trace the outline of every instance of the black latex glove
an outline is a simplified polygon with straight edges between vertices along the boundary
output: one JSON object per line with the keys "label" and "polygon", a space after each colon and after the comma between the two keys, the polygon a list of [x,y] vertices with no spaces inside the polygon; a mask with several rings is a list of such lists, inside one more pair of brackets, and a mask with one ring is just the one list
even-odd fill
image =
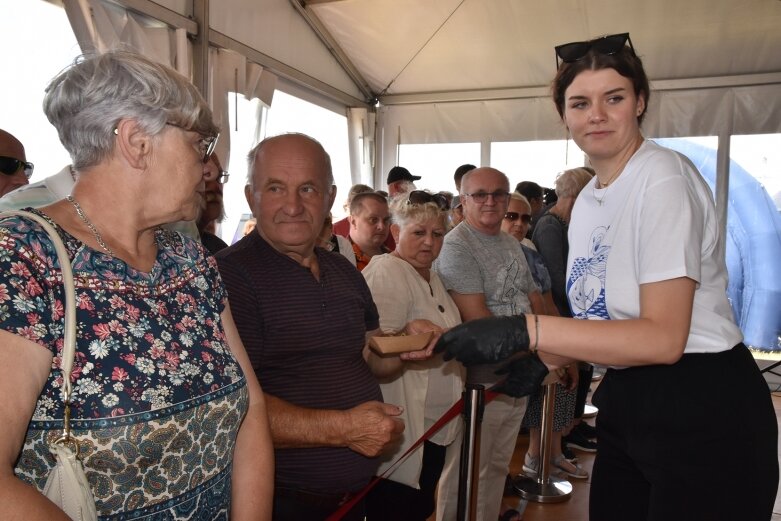
{"label": "black latex glove", "polygon": [[438,341],[434,349],[435,353],[444,352],[444,360],[455,358],[466,366],[485,363],[491,363],[503,360],[520,351],[528,351],[529,345],[529,337],[526,326],[526,320],[524,316],[512,316],[490,317],[470,321],[455,327],[443,334]]}
{"label": "black latex glove", "polygon": [[507,378],[495,386],[493,390],[513,397],[518,398],[530,395],[539,390],[542,383],[549,371],[545,364],[541,361],[536,353],[528,355],[524,355],[513,360],[495,372],[498,375],[507,374]]}

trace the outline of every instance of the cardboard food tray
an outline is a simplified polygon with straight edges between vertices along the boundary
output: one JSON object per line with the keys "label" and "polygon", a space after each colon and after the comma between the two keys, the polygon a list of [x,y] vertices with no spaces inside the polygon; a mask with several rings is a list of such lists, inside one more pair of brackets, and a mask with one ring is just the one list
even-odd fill
{"label": "cardboard food tray", "polygon": [[424,349],[433,336],[433,332],[428,332],[420,334],[405,336],[375,336],[370,339],[369,346],[376,352],[383,355],[388,355],[419,350]]}

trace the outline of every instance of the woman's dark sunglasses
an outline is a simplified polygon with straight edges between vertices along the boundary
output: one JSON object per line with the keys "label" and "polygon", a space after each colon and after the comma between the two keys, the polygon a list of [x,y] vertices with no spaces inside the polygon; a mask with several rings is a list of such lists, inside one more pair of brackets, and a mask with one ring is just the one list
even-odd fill
{"label": "woman's dark sunglasses", "polygon": [[19,160],[18,159],[6,156],[0,156],[0,172],[5,175],[12,176],[16,174],[22,168],[28,180],[32,176],[34,168],[33,163]]}
{"label": "woman's dark sunglasses", "polygon": [[566,43],[555,47],[555,51],[557,60],[557,70],[560,66],[559,59],[564,63],[570,63],[578,61],[582,59],[593,49],[596,53],[604,55],[613,55],[619,52],[628,42],[633,55],[634,49],[628,32],[606,36],[587,41]]}
{"label": "woman's dark sunglasses", "polygon": [[529,224],[531,220],[531,214],[521,214],[518,212],[505,212],[504,219],[511,221],[515,221],[519,219],[525,224]]}
{"label": "woman's dark sunglasses", "polygon": [[424,204],[432,202],[436,204],[443,211],[449,210],[449,203],[446,197],[440,194],[431,194],[422,190],[417,190],[410,192],[407,203],[408,204],[416,204],[414,205]]}

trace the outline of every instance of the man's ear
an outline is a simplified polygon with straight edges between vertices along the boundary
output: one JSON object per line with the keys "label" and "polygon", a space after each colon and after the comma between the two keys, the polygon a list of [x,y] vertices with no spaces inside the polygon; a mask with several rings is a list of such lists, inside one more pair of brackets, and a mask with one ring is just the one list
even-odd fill
{"label": "man's ear", "polygon": [[390,231],[396,245],[397,244],[399,243],[400,230],[400,226],[398,224],[394,223],[390,225]]}
{"label": "man's ear", "polygon": [[244,188],[244,192],[245,198],[252,213],[253,217],[258,218],[256,217],[259,217],[254,214],[253,205],[253,194],[251,188],[249,184],[247,184]]}
{"label": "man's ear", "polygon": [[130,119],[121,119],[114,130],[115,140],[115,153],[119,154],[126,163],[132,167],[139,170],[144,170],[148,168],[151,162],[152,148],[152,137],[142,129],[136,120]]}
{"label": "man's ear", "polygon": [[330,190],[328,205],[327,206],[329,211],[331,210],[334,203],[337,192],[337,186],[335,185],[331,185]]}

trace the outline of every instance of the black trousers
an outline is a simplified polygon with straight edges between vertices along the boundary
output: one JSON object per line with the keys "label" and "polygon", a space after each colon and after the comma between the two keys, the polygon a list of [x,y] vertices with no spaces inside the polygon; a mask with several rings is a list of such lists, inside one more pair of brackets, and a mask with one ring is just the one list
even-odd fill
{"label": "black trousers", "polygon": [[597,420],[598,450],[593,468],[590,501],[590,521],[769,521],[778,487],[777,423],[768,387],[746,347],[740,344],[729,351],[713,354],[686,354],[676,364],[650,366],[608,371],[592,399],[599,408]]}
{"label": "black trousers", "polygon": [[386,479],[381,480],[367,496],[366,501],[367,521],[425,521],[435,511],[435,492],[444,464],[446,447],[426,441],[423,447],[423,461],[419,483],[420,490]]}
{"label": "black trousers", "polygon": [[576,390],[576,398],[574,414],[574,419],[579,419],[583,417],[585,406],[592,381],[594,366],[590,364],[579,362],[579,378]]}

